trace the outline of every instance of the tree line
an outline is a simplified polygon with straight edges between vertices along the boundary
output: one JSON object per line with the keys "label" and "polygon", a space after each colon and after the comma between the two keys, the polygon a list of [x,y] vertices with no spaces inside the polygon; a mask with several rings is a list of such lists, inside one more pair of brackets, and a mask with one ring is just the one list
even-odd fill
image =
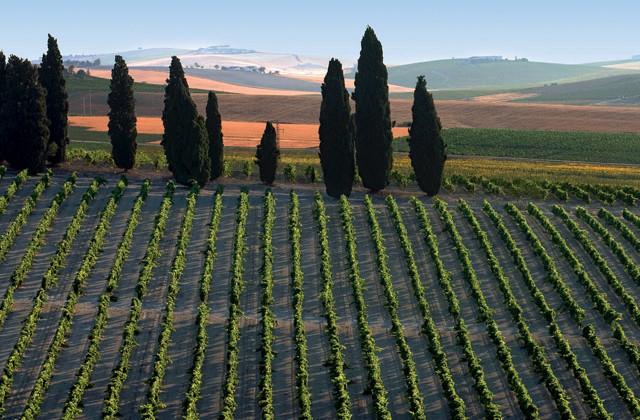
{"label": "tree line", "polygon": [[[386,68],[383,62],[382,46],[371,27],[367,27],[361,42],[361,50],[355,77],[355,88],[351,98],[355,103],[355,112],[351,113],[350,96],[345,86],[342,64],[336,59],[331,59],[321,90],[322,100],[319,118],[320,158],[327,194],[336,198],[350,194],[355,177],[360,177],[365,188],[379,192],[389,184],[393,162],[393,138]],[[47,51],[39,68],[13,54],[8,61],[0,51],[0,157],[17,169],[27,168],[33,173],[43,171],[47,161],[54,165],[64,161],[68,140],[67,132],[68,96],[65,90],[64,68],[56,39],[49,35]],[[191,96],[183,68],[179,59],[172,56],[165,92],[162,118],[164,130],[162,142],[169,169],[179,183],[188,184],[196,182],[201,186],[222,175],[224,158],[223,136],[217,98],[214,92],[209,92],[206,108],[206,118],[200,115]],[[439,120],[431,94],[427,91],[425,76],[419,76],[415,87],[409,138],[409,154],[417,183],[429,196],[437,194],[441,184],[446,153]],[[137,136],[133,79],[122,56],[116,56],[111,76],[110,92],[108,96],[109,114],[108,132],[112,145],[112,154],[115,164],[126,171],[134,166],[137,147]],[[256,151],[255,162],[259,167],[261,181],[269,185],[273,184],[280,157],[277,131],[268,121]]]}

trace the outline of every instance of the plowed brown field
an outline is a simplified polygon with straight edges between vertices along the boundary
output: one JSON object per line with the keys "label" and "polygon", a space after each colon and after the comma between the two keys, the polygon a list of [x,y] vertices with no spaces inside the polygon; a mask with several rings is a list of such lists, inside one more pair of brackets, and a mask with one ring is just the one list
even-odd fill
{"label": "plowed brown field", "polygon": [[[256,122],[223,121],[222,126],[225,146],[240,147],[255,147],[259,142],[265,127],[264,123]],[[280,133],[280,147],[297,149],[317,147],[319,143],[318,132],[318,125],[308,124],[280,124],[278,128]],[[70,116],[69,121],[72,126],[84,127],[91,131],[107,131],[108,117],[98,116]],[[162,134],[164,129],[161,118],[139,117],[137,123],[138,133]],[[408,135],[408,127],[397,127],[393,129],[395,138]],[[156,144],[160,142],[151,142]]]}

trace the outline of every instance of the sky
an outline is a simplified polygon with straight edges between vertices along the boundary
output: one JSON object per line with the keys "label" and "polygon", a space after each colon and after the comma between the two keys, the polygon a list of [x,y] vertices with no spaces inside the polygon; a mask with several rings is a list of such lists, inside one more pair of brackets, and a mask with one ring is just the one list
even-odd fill
{"label": "sky", "polygon": [[479,1],[448,0],[326,1],[201,1],[185,0],[168,2],[139,0],[77,1],[4,1],[0,11],[0,51],[35,60],[45,52],[48,32],[56,36],[62,55],[108,53],[155,47],[192,48],[221,45],[271,52],[304,54],[357,60],[360,49],[360,40],[368,24],[373,28],[383,47],[385,63],[396,64],[483,55],[501,55],[506,58],[525,57],[532,61],[567,63],[578,63],[627,59],[640,54],[640,33],[637,29],[640,3],[635,0],[580,1],[568,0],[491,0]]}

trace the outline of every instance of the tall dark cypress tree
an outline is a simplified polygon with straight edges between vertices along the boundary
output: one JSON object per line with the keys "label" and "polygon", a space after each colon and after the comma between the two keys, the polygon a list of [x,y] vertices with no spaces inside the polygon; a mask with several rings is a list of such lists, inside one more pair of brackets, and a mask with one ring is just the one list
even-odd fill
{"label": "tall dark cypress tree", "polygon": [[259,168],[261,181],[268,185],[272,185],[274,181],[277,168],[280,158],[280,152],[275,129],[271,122],[267,122],[260,144],[257,147],[256,157],[255,161]]}
{"label": "tall dark cypress tree", "polygon": [[349,196],[351,192],[355,170],[354,149],[354,125],[349,100],[349,94],[345,87],[343,71],[340,61],[336,59],[331,59],[328,68],[322,87],[322,100],[319,120],[320,158],[323,171],[323,177],[327,193],[331,197],[338,198],[342,195]]}
{"label": "tall dark cypress tree", "polygon": [[133,78],[129,75],[128,68],[124,60],[120,55],[115,55],[115,63],[111,75],[110,92],[108,96],[108,104],[110,108],[108,128],[108,132],[111,139],[112,149],[112,156],[116,165],[126,171],[134,166],[137,147],[136,140],[137,136],[135,108],[135,101],[133,91]]}
{"label": "tall dark cypress tree", "polygon": [[223,136],[222,131],[221,116],[218,109],[218,104],[217,97],[214,92],[210,91],[208,97],[206,108],[206,127],[208,135],[209,147],[209,156],[211,163],[211,172],[210,177],[212,180],[217,178],[223,173],[223,162],[224,158],[223,151]]}
{"label": "tall dark cypress tree", "polygon": [[436,195],[439,191],[441,185],[442,175],[446,158],[446,146],[441,135],[441,123],[436,111],[432,95],[426,90],[426,81],[424,76],[419,76],[414,93],[414,100],[412,108],[412,123],[409,129],[409,154],[419,187],[430,196]]}
{"label": "tall dark cypress tree", "polygon": [[68,96],[65,87],[66,83],[63,75],[64,69],[61,55],[58,47],[57,40],[48,34],[48,48],[47,53],[43,55],[41,65],[39,69],[39,77],[40,83],[46,90],[46,104],[50,135],[47,147],[47,158],[52,164],[57,165],[65,160],[66,149],[69,139],[67,134],[69,103]]}
{"label": "tall dark cypress tree", "polygon": [[5,102],[6,92],[6,58],[3,52],[0,50],[0,161],[4,159],[6,154],[5,151],[5,146],[6,142],[5,137],[5,130],[4,125],[7,120],[3,115],[3,103]]}
{"label": "tall dark cypress tree", "polygon": [[356,160],[359,172],[364,186],[373,191],[378,191],[387,186],[393,163],[392,135],[387,78],[387,70],[383,62],[382,46],[371,27],[367,27],[361,42],[361,50],[355,80],[355,89],[353,95],[356,110],[355,114],[356,132]]}
{"label": "tall dark cypress tree", "polygon": [[6,67],[6,86],[3,116],[8,123],[4,124],[4,135],[6,142],[6,158],[11,166],[19,170],[27,168],[32,175],[44,170],[46,162],[46,153],[49,134],[46,106],[46,91],[38,82],[38,69],[28,61],[11,54]]}
{"label": "tall dark cypress tree", "polygon": [[211,166],[209,155],[208,137],[204,119],[198,114],[196,106],[190,95],[188,86],[180,60],[173,55],[170,67],[170,73],[165,92],[163,116],[164,132],[162,143],[171,172],[179,183],[188,184],[193,178],[200,186],[204,186],[209,179]]}

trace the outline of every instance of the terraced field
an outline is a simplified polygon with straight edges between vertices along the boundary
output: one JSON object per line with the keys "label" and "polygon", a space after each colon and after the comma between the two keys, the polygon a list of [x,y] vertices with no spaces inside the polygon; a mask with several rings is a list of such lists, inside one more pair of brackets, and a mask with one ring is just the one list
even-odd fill
{"label": "terraced field", "polygon": [[309,184],[240,187],[237,180],[191,190],[162,179],[125,181],[111,175],[103,179],[57,173],[34,177],[8,172],[1,178],[0,242],[0,342],[0,408],[3,418],[321,418],[621,418],[640,417],[640,370],[640,221],[636,191],[572,185],[535,185],[552,193],[547,198],[509,196],[509,187],[480,180],[477,189],[464,180],[453,181],[474,191],[445,192],[433,199],[402,190],[369,196],[359,191],[339,202],[315,191],[321,187]]}

